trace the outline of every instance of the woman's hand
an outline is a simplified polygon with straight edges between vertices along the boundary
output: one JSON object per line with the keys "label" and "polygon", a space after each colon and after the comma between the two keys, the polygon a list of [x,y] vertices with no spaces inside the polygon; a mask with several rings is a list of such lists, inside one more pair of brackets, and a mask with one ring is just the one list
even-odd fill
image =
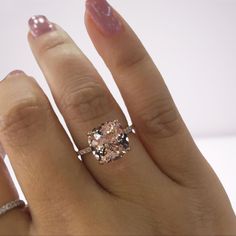
{"label": "woman's hand", "polygon": [[[85,21],[89,34],[97,50],[110,70],[121,92],[136,130],[136,134],[129,134],[131,150],[123,158],[101,166],[91,153],[83,157],[83,163],[78,159],[70,139],[60,123],[43,91],[33,79],[22,72],[16,71],[8,75],[0,84],[0,141],[9,157],[28,202],[28,208],[17,208],[0,217],[0,235],[172,235],[236,235],[235,216],[225,192],[216,175],[198,150],[185,125],[158,70],[137,37],[124,20],[103,0],[88,0]],[[50,23],[44,16],[35,16],[29,22],[30,27],[29,40],[34,55],[49,85],[58,107],[64,118],[75,144],[81,149],[88,146],[87,132],[107,121],[119,120],[125,128],[128,122],[97,71],[68,35],[57,25]],[[3,161],[1,161],[0,174],[0,206],[18,197]]]}

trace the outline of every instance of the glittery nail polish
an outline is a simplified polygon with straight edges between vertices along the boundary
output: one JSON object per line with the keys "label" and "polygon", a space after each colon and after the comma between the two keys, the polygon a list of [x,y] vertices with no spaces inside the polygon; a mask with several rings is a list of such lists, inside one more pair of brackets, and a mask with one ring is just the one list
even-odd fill
{"label": "glittery nail polish", "polygon": [[86,2],[86,6],[87,12],[88,12],[95,23],[102,32],[106,34],[115,34],[119,33],[122,29],[122,25],[121,21],[114,13],[113,9],[106,0],[87,0]]}
{"label": "glittery nail polish", "polygon": [[44,16],[42,15],[35,15],[30,18],[28,22],[30,29],[31,34],[35,37],[38,37],[46,33],[53,31],[55,29],[54,25]]}

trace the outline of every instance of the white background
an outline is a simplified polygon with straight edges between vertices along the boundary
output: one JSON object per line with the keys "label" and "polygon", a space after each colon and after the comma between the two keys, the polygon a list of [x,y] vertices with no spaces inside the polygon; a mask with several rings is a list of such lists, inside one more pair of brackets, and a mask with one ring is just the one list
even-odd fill
{"label": "white background", "polygon": [[[235,106],[236,96],[236,29],[235,25],[236,19],[236,0],[147,0],[143,1],[131,0],[111,0],[112,5],[121,13],[134,29],[143,42],[161,71],[181,113],[198,145],[221,179],[231,199],[233,205],[236,210],[236,187],[234,182],[235,178],[236,156],[236,110]],[[9,0],[1,1],[0,16],[0,27],[1,31],[0,46],[0,78],[2,78],[10,71],[18,68],[35,77],[51,99],[46,83],[31,54],[26,38],[27,30],[27,21],[30,16],[36,14],[45,14],[48,18],[64,27],[96,66],[124,109],[124,105],[108,71],[94,49],[88,37],[83,23],[84,7],[84,0],[71,0],[63,1],[53,0],[49,1],[43,0]]]}

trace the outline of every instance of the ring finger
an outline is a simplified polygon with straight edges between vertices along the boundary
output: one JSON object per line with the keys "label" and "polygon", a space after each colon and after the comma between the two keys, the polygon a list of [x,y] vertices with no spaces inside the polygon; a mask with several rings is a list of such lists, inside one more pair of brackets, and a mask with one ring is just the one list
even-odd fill
{"label": "ring finger", "polygon": [[[79,49],[68,35],[58,26],[51,23],[43,16],[37,16],[30,19],[29,24],[31,30],[28,37],[33,52],[49,84],[56,102],[64,118],[76,144],[80,147],[85,147],[88,145],[87,138],[87,132],[107,121],[118,119],[124,127],[128,125],[124,115],[95,69],[85,56]],[[85,164],[101,185],[110,192],[117,193],[117,191],[130,191],[130,186],[139,183],[147,183],[153,180],[153,174],[158,175],[159,179],[163,184],[164,175],[158,170],[140,142],[134,135],[130,135],[130,140],[131,152],[127,154],[127,158],[122,159],[114,164],[111,169],[110,165],[99,165],[94,158],[90,158],[92,154],[84,159]]]}

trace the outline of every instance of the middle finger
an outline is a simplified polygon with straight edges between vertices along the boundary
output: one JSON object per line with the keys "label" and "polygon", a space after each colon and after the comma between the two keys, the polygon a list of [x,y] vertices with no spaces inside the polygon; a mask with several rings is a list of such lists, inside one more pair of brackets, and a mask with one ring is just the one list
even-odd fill
{"label": "middle finger", "polygon": [[[123,127],[128,126],[124,115],[95,69],[85,56],[79,49],[68,35],[58,26],[51,23],[43,16],[38,16],[30,19],[29,23],[31,30],[28,37],[33,52],[49,84],[56,102],[63,115],[74,140],[76,144],[82,147],[88,146],[87,139],[87,132],[107,121],[111,121],[117,119],[122,123]],[[100,166],[97,162],[91,155],[85,158],[85,164],[101,185],[110,192],[115,192],[126,189],[128,191],[133,184],[142,183],[148,183],[153,180],[153,175],[156,174],[161,182],[166,179],[160,170],[158,170],[140,142],[134,135],[130,135],[130,143],[132,151],[127,154],[127,158],[120,160],[114,164]],[[111,169],[110,165],[113,165]]]}

